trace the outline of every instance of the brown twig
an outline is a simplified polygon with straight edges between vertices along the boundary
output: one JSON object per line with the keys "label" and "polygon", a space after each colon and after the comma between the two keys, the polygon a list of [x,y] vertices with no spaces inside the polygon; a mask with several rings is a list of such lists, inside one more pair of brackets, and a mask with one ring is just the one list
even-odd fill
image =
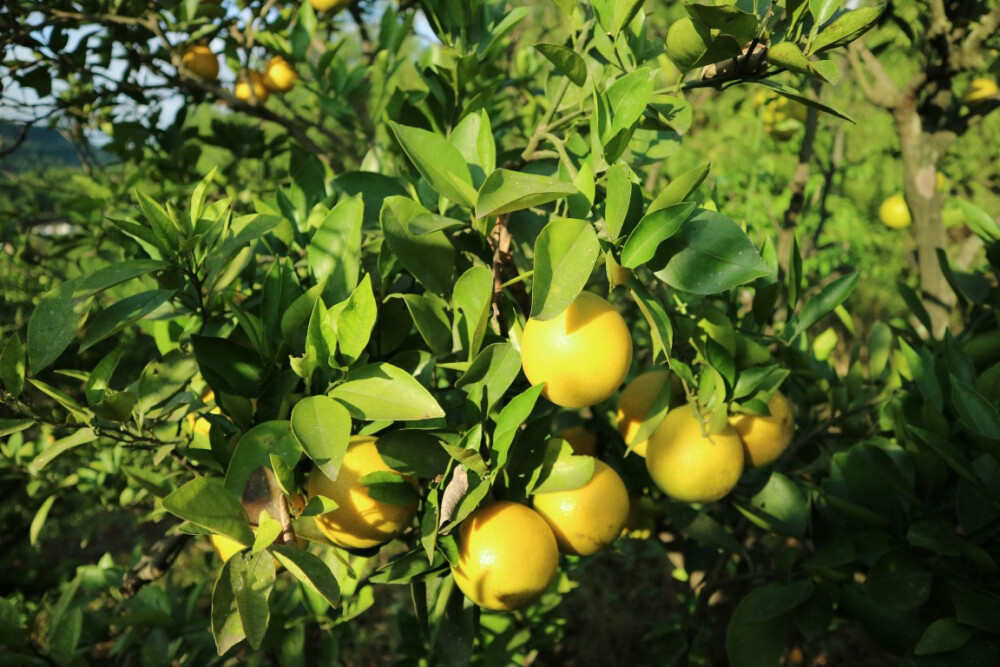
{"label": "brown twig", "polygon": [[192,535],[184,534],[178,534],[164,537],[153,544],[148,553],[143,555],[137,564],[124,575],[121,591],[126,598],[132,598],[147,584],[157,580],[166,574],[190,539]]}

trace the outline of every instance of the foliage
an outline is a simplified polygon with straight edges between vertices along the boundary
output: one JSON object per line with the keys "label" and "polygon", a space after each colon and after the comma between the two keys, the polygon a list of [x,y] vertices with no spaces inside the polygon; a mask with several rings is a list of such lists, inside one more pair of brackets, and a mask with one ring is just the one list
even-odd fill
{"label": "foliage", "polygon": [[[76,139],[104,131],[106,157],[46,172],[25,171],[0,191],[0,207],[26,220],[58,213],[71,233],[44,237],[23,223],[2,227],[5,303],[0,360],[3,499],[0,519],[13,539],[0,550],[0,646],[23,664],[97,661],[219,663],[233,658],[292,664],[385,660],[454,664],[560,663],[595,656],[670,664],[776,665],[793,645],[850,660],[860,627],[883,652],[912,665],[992,662],[997,653],[996,520],[1000,514],[997,315],[1000,227],[986,210],[997,195],[989,140],[970,145],[967,161],[945,160],[964,219],[956,237],[977,239],[986,254],[939,257],[958,304],[954,331],[937,339],[919,295],[904,282],[890,286],[906,262],[890,231],[872,225],[897,169],[886,123],[834,83],[849,76],[842,49],[871,29],[906,74],[899,16],[876,6],[797,0],[646,7],[634,1],[508,3],[492,0],[381,4],[319,14],[310,2],[51,2],[41,9],[26,0],[0,20],[13,49],[5,62],[5,84],[54,102],[35,106],[30,125],[58,118]],[[585,289],[608,297],[629,324],[635,353],[630,378],[653,367],[671,369],[714,433],[734,414],[764,415],[778,386],[797,407],[797,436],[776,465],[746,470],[732,494],[717,502],[691,506],[665,496],[617,432],[613,398],[580,411],[549,403],[521,374],[520,338],[527,317],[553,318]],[[629,538],[597,557],[564,556],[556,580],[535,604],[515,613],[480,611],[453,586],[459,524],[492,499],[530,502],[533,493],[581,487],[594,469],[558,437],[565,425],[583,425],[600,436],[599,456],[623,478],[636,507]],[[362,551],[334,546],[313,518],[332,509],[330,498],[300,499],[313,466],[335,478],[352,434],[376,435],[384,462],[418,481],[419,512],[398,540]],[[286,94],[242,102],[230,92],[236,74],[278,55],[293,63],[302,79]],[[776,124],[803,138],[798,158],[823,168],[794,192],[795,161],[763,118],[774,95],[809,109]],[[200,80],[181,65],[185,45],[208,43],[225,59],[221,81]],[[412,504],[414,487],[390,473],[361,478],[373,499],[390,504]],[[223,564],[210,556],[207,533],[227,536],[245,547]],[[616,653],[580,629],[624,625]],[[639,430],[648,436],[666,413],[664,389]]]}

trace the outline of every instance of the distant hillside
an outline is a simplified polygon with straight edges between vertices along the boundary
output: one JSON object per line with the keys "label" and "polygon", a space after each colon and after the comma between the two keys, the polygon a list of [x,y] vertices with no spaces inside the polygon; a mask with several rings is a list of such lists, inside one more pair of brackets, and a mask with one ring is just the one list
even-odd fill
{"label": "distant hillside", "polygon": [[[80,161],[72,144],[60,135],[57,131],[46,128],[33,127],[29,131],[24,143],[11,154],[0,158],[0,168],[17,171],[55,166],[80,166]],[[0,146],[7,148],[16,141],[21,131],[21,126],[15,124],[0,122]]]}

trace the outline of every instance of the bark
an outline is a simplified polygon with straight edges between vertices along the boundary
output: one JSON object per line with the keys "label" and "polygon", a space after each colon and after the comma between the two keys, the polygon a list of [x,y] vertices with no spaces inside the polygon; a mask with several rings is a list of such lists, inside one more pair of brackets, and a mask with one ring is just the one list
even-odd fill
{"label": "bark", "polygon": [[903,100],[893,111],[901,145],[904,176],[904,194],[913,219],[913,232],[916,243],[921,295],[932,322],[933,336],[941,338],[947,328],[951,312],[957,300],[941,269],[936,254],[938,248],[946,248],[947,240],[941,214],[944,195],[936,188],[936,177],[941,160],[955,138],[954,133],[943,131],[929,131],[925,128],[915,100]]}

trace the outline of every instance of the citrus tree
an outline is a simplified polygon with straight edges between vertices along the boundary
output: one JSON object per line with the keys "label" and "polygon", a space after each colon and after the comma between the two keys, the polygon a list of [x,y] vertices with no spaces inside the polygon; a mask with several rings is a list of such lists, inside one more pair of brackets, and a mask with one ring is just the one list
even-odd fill
{"label": "citrus tree", "polygon": [[[21,660],[164,659],[202,663],[237,658],[298,663],[343,657],[370,640],[406,660],[451,664],[559,663],[574,632],[559,616],[599,581],[602,560],[611,547],[655,565],[643,660],[760,665],[802,660],[801,644],[845,658],[860,626],[886,651],[918,665],[987,660],[996,653],[995,524],[998,512],[995,317],[997,222],[975,206],[967,210],[995,268],[951,277],[969,332],[926,340],[909,321],[870,324],[869,340],[850,336],[854,323],[843,307],[861,279],[856,271],[807,282],[796,236],[782,243],[727,216],[723,177],[685,143],[712,123],[697,116],[699,101],[760,91],[772,138],[820,114],[851,121],[821,93],[834,76],[833,54],[876,25],[884,8],[798,0],[645,7],[635,0],[537,3],[430,1],[371,7],[319,2],[95,2],[25,3],[4,28],[39,61],[15,49],[6,74],[13,84],[58,99],[48,110],[110,133],[109,152],[139,163],[127,195],[50,250],[66,252],[54,288],[35,296],[25,323],[6,323],[0,362],[4,476],[12,482],[10,523],[28,527],[16,555],[71,527],[98,553],[71,570],[31,562],[31,582],[2,600],[0,641]],[[118,117],[136,102],[164,109],[180,92],[186,102],[174,119]],[[376,609],[400,616],[394,633],[368,626]],[[192,178],[205,154],[218,157],[222,168]],[[233,113],[193,108],[199,100],[223,100]],[[236,159],[251,140],[261,171]],[[846,331],[820,329],[836,317]],[[617,574],[615,593],[634,583]]]}

